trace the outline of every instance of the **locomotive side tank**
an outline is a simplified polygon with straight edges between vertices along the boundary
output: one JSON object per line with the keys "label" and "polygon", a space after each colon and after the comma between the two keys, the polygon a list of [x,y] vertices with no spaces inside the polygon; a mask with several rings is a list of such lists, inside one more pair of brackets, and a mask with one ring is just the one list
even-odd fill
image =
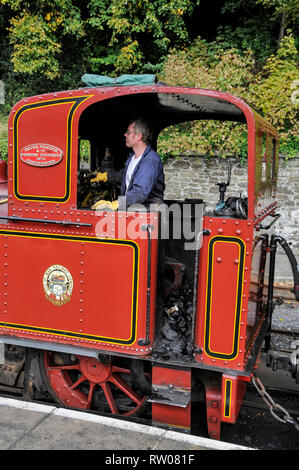
{"label": "locomotive side tank", "polygon": [[[0,223],[1,279],[0,339],[6,346],[6,362],[13,364],[15,374],[10,378],[1,370],[0,381],[8,386],[23,384],[24,396],[31,399],[49,397],[66,406],[128,416],[144,413],[151,422],[194,433],[193,421],[207,427],[210,438],[220,439],[221,422],[235,422],[245,393],[264,341],[271,329],[271,287],[268,282],[268,229],[263,223],[277,219],[276,191],[278,162],[278,135],[275,129],[240,99],[226,93],[194,88],[172,87],[156,83],[142,85],[134,84],[86,88],[37,96],[22,100],[13,108],[9,119],[8,202],[1,205]],[[123,135],[129,121],[141,115],[154,124],[155,143],[162,129],[177,123],[205,119],[246,123],[248,139],[248,185],[244,190],[246,197],[235,195],[235,209],[227,212],[222,208],[208,213],[203,200],[164,201],[163,207],[141,208],[113,211],[91,209],[94,200],[116,198],[120,192],[117,186],[96,186],[89,183],[93,172],[108,165],[121,168],[127,158]],[[165,326],[165,309],[169,317],[180,308],[166,309],[167,299],[181,289],[189,300],[188,343],[184,350],[164,349],[161,332]],[[192,222],[192,239],[186,240],[180,227],[180,236],[162,236],[179,221],[181,226],[187,216]],[[219,183],[221,202],[228,184]],[[85,160],[81,154],[86,142],[89,148]],[[185,244],[190,241],[194,243],[188,251]],[[179,210],[173,215],[173,202]],[[177,339],[169,337],[168,344]]]}

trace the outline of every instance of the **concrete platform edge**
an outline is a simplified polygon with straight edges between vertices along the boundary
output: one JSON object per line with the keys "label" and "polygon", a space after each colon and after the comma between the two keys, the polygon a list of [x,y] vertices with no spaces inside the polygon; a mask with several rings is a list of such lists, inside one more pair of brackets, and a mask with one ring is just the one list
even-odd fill
{"label": "concrete platform edge", "polygon": [[133,431],[156,437],[159,439],[168,439],[193,445],[198,446],[202,449],[213,450],[255,450],[255,449],[219,441],[212,440],[207,438],[171,431],[156,427],[154,427],[113,418],[82,412],[75,410],[60,408],[51,405],[47,405],[4,397],[0,397],[0,406],[18,408],[30,411],[44,413],[53,416],[58,416],[71,419],[75,419],[98,424],[101,426],[108,426],[122,430]]}

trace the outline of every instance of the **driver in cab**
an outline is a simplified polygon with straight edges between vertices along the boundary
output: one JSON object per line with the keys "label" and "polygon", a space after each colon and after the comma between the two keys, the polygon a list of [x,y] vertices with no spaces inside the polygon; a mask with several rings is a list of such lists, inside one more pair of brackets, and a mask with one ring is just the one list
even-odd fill
{"label": "driver in cab", "polygon": [[163,202],[165,183],[163,167],[160,157],[150,146],[153,136],[153,131],[152,124],[147,120],[142,118],[131,121],[124,135],[126,146],[133,149],[124,168],[118,171],[101,172],[97,173],[96,177],[90,180],[92,183],[97,182],[108,182],[121,184],[121,196],[126,196],[126,207],[119,207],[119,200],[111,201],[101,200],[95,203],[91,208],[100,210],[105,209],[115,210],[120,209],[124,210],[128,207],[134,204],[142,204],[148,207],[151,204],[159,204]]}

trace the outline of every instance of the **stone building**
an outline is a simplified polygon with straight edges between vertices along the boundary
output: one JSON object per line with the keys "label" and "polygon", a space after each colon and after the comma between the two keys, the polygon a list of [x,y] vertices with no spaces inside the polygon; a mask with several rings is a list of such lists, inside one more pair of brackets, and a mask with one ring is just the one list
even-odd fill
{"label": "stone building", "polygon": [[[167,161],[164,165],[166,184],[165,199],[174,199],[197,198],[203,199],[207,205],[207,209],[214,209],[219,197],[217,182],[227,181],[228,167],[232,163],[231,183],[227,189],[226,196],[246,196],[247,190],[247,165],[241,165],[237,158],[229,157],[225,158],[213,157],[209,158],[198,156],[188,156],[184,155]],[[275,232],[285,238],[289,242],[299,263],[299,157],[287,161],[283,158],[280,159],[277,193],[277,197],[279,208],[277,212],[282,215],[275,224]],[[293,285],[292,271],[286,256],[280,246],[278,246],[275,279],[276,286],[281,288],[284,293]]]}

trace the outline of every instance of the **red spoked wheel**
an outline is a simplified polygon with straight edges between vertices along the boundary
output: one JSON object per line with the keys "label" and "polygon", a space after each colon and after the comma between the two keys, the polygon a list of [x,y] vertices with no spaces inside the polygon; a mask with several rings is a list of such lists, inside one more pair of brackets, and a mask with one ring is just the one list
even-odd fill
{"label": "red spoked wheel", "polygon": [[41,356],[41,366],[47,387],[56,402],[62,403],[68,407],[112,413],[114,415],[130,416],[139,414],[145,407],[147,396],[137,388],[134,384],[132,371],[127,364],[121,364],[121,360],[118,358],[111,359],[106,357],[105,361],[101,362],[96,358],[83,356],[58,353],[48,351],[44,351]]}

